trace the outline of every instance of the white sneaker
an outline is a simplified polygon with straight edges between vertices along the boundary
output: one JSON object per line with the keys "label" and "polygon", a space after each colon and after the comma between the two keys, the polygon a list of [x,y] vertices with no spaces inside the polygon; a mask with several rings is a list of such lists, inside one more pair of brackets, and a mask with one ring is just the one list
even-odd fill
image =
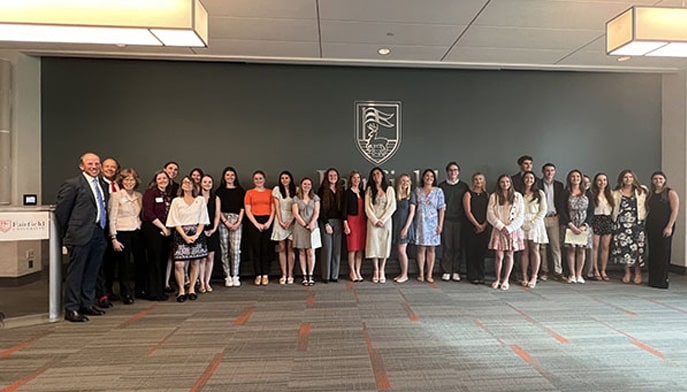
{"label": "white sneaker", "polygon": [[443,274],[441,279],[444,281],[449,281],[451,279],[451,275],[449,273],[445,273]]}
{"label": "white sneaker", "polygon": [[233,279],[233,286],[238,287],[242,286],[240,281],[239,276],[234,276]]}
{"label": "white sneaker", "polygon": [[233,282],[231,277],[226,277],[225,280],[225,287],[231,287],[233,286]]}
{"label": "white sneaker", "polygon": [[575,276],[571,275],[568,279],[568,283],[575,284],[577,283],[577,278]]}
{"label": "white sneaker", "polygon": [[577,277],[577,283],[580,284],[584,284],[585,282],[585,281],[582,276],[578,276],[580,277]]}
{"label": "white sneaker", "polygon": [[452,280],[458,282],[461,280],[460,274],[458,273],[453,273],[452,276]]}

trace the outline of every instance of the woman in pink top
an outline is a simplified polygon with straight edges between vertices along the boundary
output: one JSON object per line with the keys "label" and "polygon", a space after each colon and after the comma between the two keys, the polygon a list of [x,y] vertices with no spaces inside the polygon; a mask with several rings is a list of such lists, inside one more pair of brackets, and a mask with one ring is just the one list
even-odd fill
{"label": "woman in pink top", "polygon": [[254,188],[246,192],[244,199],[245,213],[250,223],[246,227],[247,233],[247,237],[251,251],[256,276],[255,281],[255,285],[267,285],[269,282],[269,274],[273,251],[272,243],[270,238],[271,232],[270,228],[275,214],[271,190],[265,188],[265,173],[259,170],[253,173]]}

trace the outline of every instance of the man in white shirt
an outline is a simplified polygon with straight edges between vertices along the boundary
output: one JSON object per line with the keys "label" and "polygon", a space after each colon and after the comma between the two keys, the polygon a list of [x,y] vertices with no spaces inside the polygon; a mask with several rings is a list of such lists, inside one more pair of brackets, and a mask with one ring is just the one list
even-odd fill
{"label": "man in white shirt", "polygon": [[[548,246],[551,252],[554,269],[554,277],[559,280],[562,279],[561,247],[560,237],[561,229],[559,223],[559,214],[562,209],[562,204],[564,188],[563,183],[554,179],[556,171],[555,165],[551,163],[545,163],[542,168],[543,177],[540,182],[541,187],[545,194],[547,206],[547,214],[544,219],[546,229],[549,240]],[[547,280],[549,269],[547,249],[547,244],[542,244],[541,258],[542,257],[540,280]]]}

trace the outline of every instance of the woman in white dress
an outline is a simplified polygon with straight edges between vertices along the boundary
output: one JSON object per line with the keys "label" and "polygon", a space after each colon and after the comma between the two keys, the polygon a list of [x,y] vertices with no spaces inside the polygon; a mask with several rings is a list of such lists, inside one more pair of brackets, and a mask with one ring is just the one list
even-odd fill
{"label": "woman in white dress", "polygon": [[[390,255],[392,238],[392,216],[396,208],[396,200],[394,188],[389,185],[384,172],[381,168],[376,167],[371,170],[368,182],[369,186],[365,194],[365,210],[367,217],[366,257],[372,259],[374,264],[374,274],[372,279],[374,283],[386,283],[385,268],[387,259]],[[381,266],[379,261],[381,258]]]}
{"label": "woman in white dress", "polygon": [[270,240],[278,242],[278,247],[279,261],[282,275],[279,281],[280,284],[293,284],[294,280],[293,276],[294,258],[293,242],[292,234],[294,219],[292,212],[293,197],[295,194],[296,190],[292,174],[288,171],[281,171],[279,178],[279,185],[273,188],[272,195],[274,203],[275,217],[275,222]]}
{"label": "woman in white dress", "polygon": [[[524,248],[524,242],[522,238],[521,226],[524,218],[524,205],[521,193],[514,191],[511,178],[504,174],[498,178],[496,191],[490,197],[487,212],[487,220],[493,227],[489,244],[489,249],[495,250],[495,272],[496,278],[490,287],[497,289],[508,290],[510,276],[513,266],[513,253]],[[501,275],[504,256],[506,260],[505,274]]]}
{"label": "woman in white dress", "polygon": [[[523,234],[525,247],[522,253],[521,260],[522,279],[521,284],[526,287],[535,288],[541,260],[540,251],[540,245],[549,243],[544,222],[544,218],[547,212],[546,198],[544,192],[540,189],[533,172],[528,171],[523,174],[524,189],[523,190],[524,212],[524,219],[521,227]],[[531,273],[528,278],[528,270],[531,262]]]}

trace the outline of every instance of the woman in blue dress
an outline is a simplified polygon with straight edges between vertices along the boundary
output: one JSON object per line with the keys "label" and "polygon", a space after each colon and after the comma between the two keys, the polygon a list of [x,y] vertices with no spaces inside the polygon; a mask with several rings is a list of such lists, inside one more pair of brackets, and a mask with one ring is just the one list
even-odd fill
{"label": "woman in blue dress", "polygon": [[430,283],[434,282],[432,275],[435,261],[435,248],[440,244],[446,206],[443,191],[437,186],[436,175],[432,169],[426,169],[422,175],[422,186],[415,191],[417,203],[415,222],[418,270],[418,281],[422,282],[425,281],[425,261],[427,265],[426,280]]}

